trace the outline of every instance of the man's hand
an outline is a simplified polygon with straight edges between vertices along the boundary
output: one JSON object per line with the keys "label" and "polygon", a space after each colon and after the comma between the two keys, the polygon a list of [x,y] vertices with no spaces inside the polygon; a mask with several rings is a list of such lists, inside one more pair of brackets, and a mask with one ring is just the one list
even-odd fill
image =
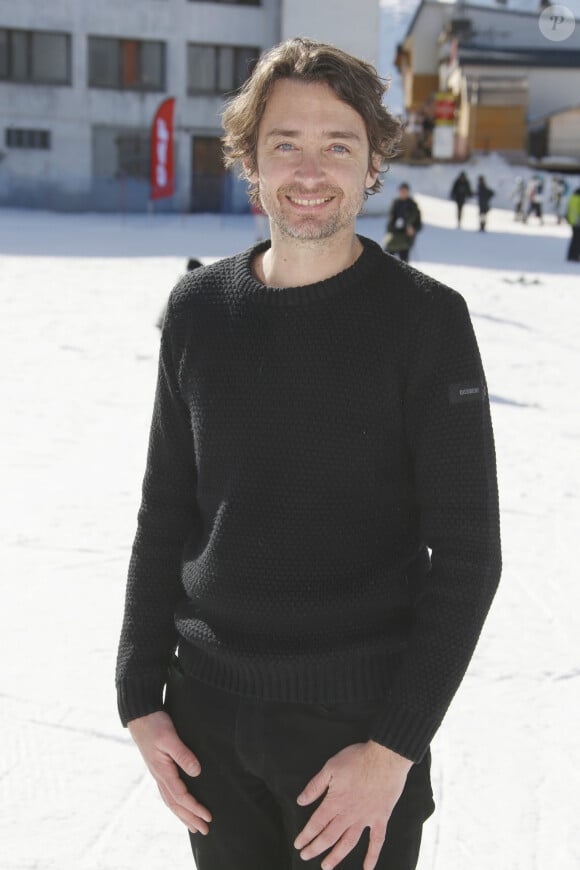
{"label": "man's hand", "polygon": [[161,795],[168,808],[194,833],[208,834],[208,824],[211,820],[211,813],[192,796],[179,776],[176,765],[190,776],[195,777],[201,772],[201,767],[197,758],[180,739],[168,714],[160,711],[133,720],[128,723],[128,728],[158,786]]}
{"label": "man's hand", "polygon": [[322,870],[332,870],[357,844],[365,828],[370,827],[370,841],[362,870],[374,870],[385,839],[387,824],[393,809],[403,790],[412,762],[372,740],[347,747],[331,758],[298,796],[297,801],[302,806],[309,805],[326,792],[325,797],[293,844],[305,860],[315,857],[334,846],[321,865]]}

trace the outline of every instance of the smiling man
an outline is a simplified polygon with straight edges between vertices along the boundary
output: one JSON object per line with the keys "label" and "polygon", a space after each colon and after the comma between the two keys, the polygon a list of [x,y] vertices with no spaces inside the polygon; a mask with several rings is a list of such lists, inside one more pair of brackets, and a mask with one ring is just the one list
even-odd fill
{"label": "smiling man", "polygon": [[[273,232],[283,240],[326,242],[322,250],[328,248],[331,239],[333,245],[348,243],[348,250],[353,257],[361,250],[353,231],[354,223],[363,205],[365,190],[373,185],[380,166],[378,155],[373,155],[374,165],[369,166],[369,145],[362,117],[350,106],[338,98],[330,86],[322,82],[305,83],[291,79],[275,81],[265,107],[258,134],[257,156],[259,170],[246,161],[249,180],[259,186],[260,198],[273,226]],[[293,129],[287,129],[287,118],[293,119]]]}
{"label": "smiling man", "polygon": [[468,665],[499,579],[500,551],[494,448],[484,374],[465,303],[459,295],[384,253],[377,244],[355,233],[355,222],[367,195],[380,189],[382,168],[398,140],[398,127],[381,103],[385,87],[372,67],[332,46],[294,38],[267,53],[224,114],[226,163],[239,163],[250,185],[250,198],[269,215],[272,240],[186,276],[172,292],[163,327],[158,381],[138,526],[131,560],[117,670],[119,710],[171,810],[187,825],[198,870],[293,870],[302,866],[356,870],[412,870],[417,864],[423,821],[433,812],[429,747]]}

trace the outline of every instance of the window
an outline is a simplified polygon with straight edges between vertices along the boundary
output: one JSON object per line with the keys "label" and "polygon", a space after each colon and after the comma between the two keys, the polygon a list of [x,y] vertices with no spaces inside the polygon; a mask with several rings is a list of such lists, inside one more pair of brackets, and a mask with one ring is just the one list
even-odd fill
{"label": "window", "polygon": [[93,87],[155,91],[163,91],[165,84],[165,46],[163,42],[99,37],[89,37],[89,86]]}
{"label": "window", "polygon": [[10,148],[35,149],[50,149],[51,145],[50,135],[50,131],[43,130],[8,128],[5,132],[5,147]]}
{"label": "window", "polygon": [[223,94],[238,89],[247,79],[260,55],[260,49],[255,47],[242,47],[201,44],[187,44],[187,63],[188,91],[189,95],[202,94]]}
{"label": "window", "polygon": [[60,85],[70,84],[70,34],[41,31],[11,30],[0,27],[0,79],[21,83]]}
{"label": "window", "polygon": [[106,125],[93,125],[92,130],[92,174],[95,179],[111,181],[129,180],[139,182],[149,182],[151,166],[151,132],[149,127],[121,127]]}
{"label": "window", "polygon": [[149,134],[136,131],[131,133],[122,133],[117,136],[115,141],[117,146],[117,173],[122,177],[149,179],[151,162],[151,140]]}

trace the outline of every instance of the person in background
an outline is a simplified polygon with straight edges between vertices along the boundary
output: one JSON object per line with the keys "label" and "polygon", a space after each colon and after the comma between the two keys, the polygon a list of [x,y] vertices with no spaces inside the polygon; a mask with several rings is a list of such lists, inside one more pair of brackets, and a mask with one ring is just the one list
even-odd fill
{"label": "person in background", "polygon": [[424,821],[433,811],[429,747],[464,676],[499,581],[501,560],[495,455],[485,375],[466,303],[460,294],[386,254],[377,243],[356,233],[356,220],[367,197],[381,188],[383,164],[397,152],[401,128],[384,106],[385,84],[373,66],[333,46],[297,37],[264,53],[244,86],[229,102],[222,117],[226,167],[238,166],[270,220],[271,239],[186,275],[171,293],[162,331],[158,377],[140,509],[130,562],[116,673],[119,711],[170,809],[188,827],[197,870],[288,870],[305,866],[327,870],[415,870]]}
{"label": "person in background", "polygon": [[525,215],[526,182],[522,176],[516,176],[514,188],[511,194],[511,198],[514,202],[514,220],[523,222]]}
{"label": "person in background", "polygon": [[406,183],[402,183],[399,187],[397,196],[391,206],[387,222],[387,233],[384,240],[384,250],[399,257],[403,261],[408,262],[411,249],[415,243],[416,235],[422,228],[421,214],[418,205],[410,195],[410,186]]}
{"label": "person in background", "polygon": [[462,170],[453,183],[450,194],[450,198],[457,204],[457,228],[461,227],[462,214],[464,205],[467,199],[473,196],[473,192],[467,176]]}
{"label": "person in background", "polygon": [[566,218],[572,229],[572,236],[567,254],[567,261],[577,262],[580,261],[580,187],[578,187],[570,197],[568,204]]}
{"label": "person in background", "polygon": [[565,198],[568,192],[568,185],[562,177],[558,176],[552,177],[551,190],[551,200],[555,216],[557,220],[557,224],[561,224],[563,218]]}
{"label": "person in background", "polygon": [[525,223],[532,213],[536,216],[541,224],[543,224],[544,183],[541,175],[534,175],[529,181],[526,190],[526,211],[524,221]]}
{"label": "person in background", "polygon": [[480,175],[478,178],[477,192],[476,193],[478,202],[479,214],[480,231],[485,231],[486,227],[487,217],[489,210],[491,200],[495,194],[493,190],[487,186],[484,176]]}

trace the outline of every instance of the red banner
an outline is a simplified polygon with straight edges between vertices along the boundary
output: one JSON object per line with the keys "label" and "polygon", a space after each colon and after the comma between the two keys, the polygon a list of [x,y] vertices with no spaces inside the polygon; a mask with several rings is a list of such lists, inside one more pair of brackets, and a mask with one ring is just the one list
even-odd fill
{"label": "red banner", "polygon": [[442,92],[438,92],[435,96],[435,120],[436,124],[454,124],[456,106],[455,103],[455,98],[452,93]]}
{"label": "red banner", "polygon": [[174,192],[174,185],[173,122],[175,98],[167,98],[159,107],[155,115],[152,128],[151,145],[151,199],[155,200],[172,196]]}

